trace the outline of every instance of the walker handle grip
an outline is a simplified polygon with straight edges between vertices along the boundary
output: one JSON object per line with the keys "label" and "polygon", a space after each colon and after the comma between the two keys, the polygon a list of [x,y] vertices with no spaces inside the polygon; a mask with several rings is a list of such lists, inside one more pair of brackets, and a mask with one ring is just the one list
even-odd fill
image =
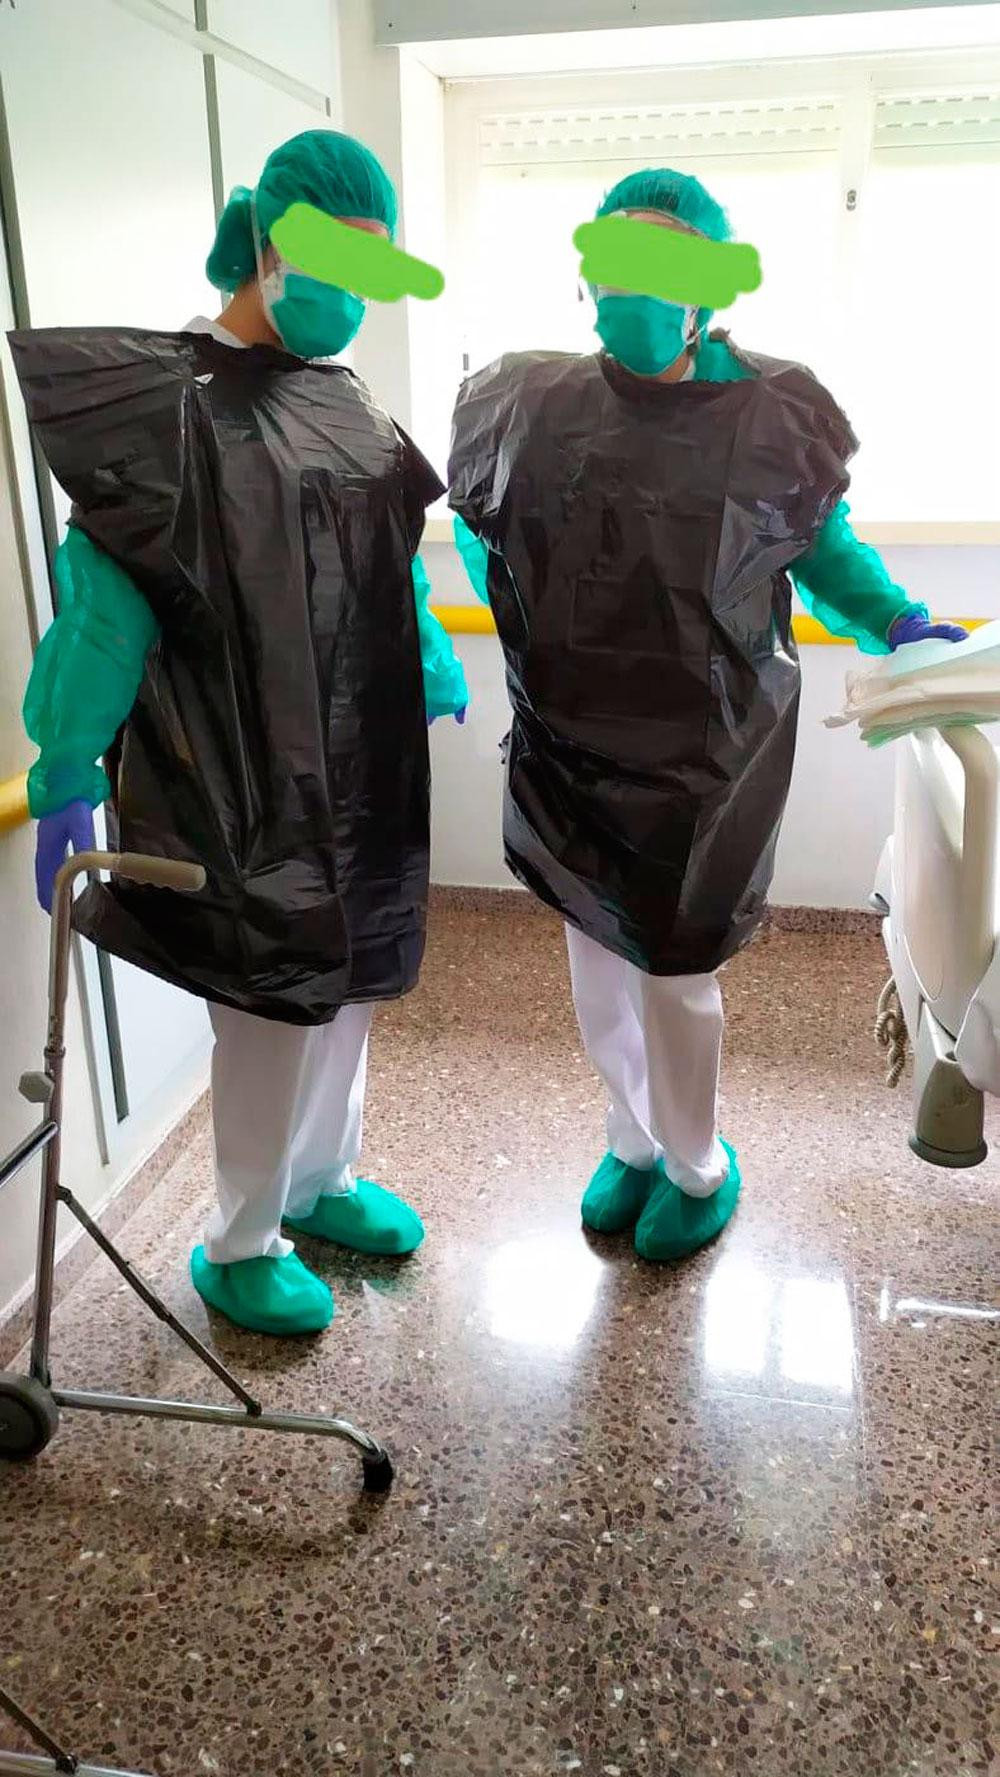
{"label": "walker handle grip", "polygon": [[180,893],[196,893],[205,887],[206,875],[203,866],[179,860],[152,857],[133,853],[109,855],[106,866],[111,873],[133,882],[170,890]]}

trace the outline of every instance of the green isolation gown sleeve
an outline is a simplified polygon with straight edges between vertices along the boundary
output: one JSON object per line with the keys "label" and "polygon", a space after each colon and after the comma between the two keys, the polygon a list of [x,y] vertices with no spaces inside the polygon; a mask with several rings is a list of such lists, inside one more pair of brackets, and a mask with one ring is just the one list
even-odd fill
{"label": "green isolation gown sleeve", "polygon": [[462,517],[456,514],[453,521],[453,532],[455,545],[471,585],[478,599],[484,604],[489,605],[487,585],[488,555],[488,546],[482,538],[476,536]]}
{"label": "green isolation gown sleeve", "polygon": [[431,589],[429,579],[421,559],[419,555],[413,558],[412,570],[426,706],[428,720],[459,714],[468,706],[469,696],[463,667],[450,638],[439,620],[429,609]]}
{"label": "green isolation gown sleeve", "polygon": [[854,639],[862,652],[869,654],[890,653],[889,632],[896,619],[910,615],[929,616],[926,606],[912,602],[902,588],[893,582],[879,554],[856,537],[849,521],[849,507],[842,500],[832,511],[807,552],[791,565],[791,574],[806,610],[832,634]]}
{"label": "green isolation gown sleeve", "polygon": [[59,811],[71,801],[82,800],[96,807],[110,795],[110,784],[98,762],[130,713],[142,679],[147,653],[159,635],[156,619],[128,576],[79,529],[71,525],[56,555],[54,567],[59,611],[36,651],[23,708],[26,731],[41,753],[28,775],[29,808],[34,818]]}
{"label": "green isolation gown sleeve", "polygon": [[[791,574],[806,610],[833,635],[851,638],[865,654],[889,654],[889,630],[898,617],[914,614],[927,617],[926,607],[910,600],[902,588],[893,583],[877,551],[859,541],[849,522],[849,506],[842,500],[830,514],[807,552],[791,565]],[[737,358],[724,337],[704,340],[697,354],[695,380],[718,382],[743,380],[753,375],[751,368]]]}

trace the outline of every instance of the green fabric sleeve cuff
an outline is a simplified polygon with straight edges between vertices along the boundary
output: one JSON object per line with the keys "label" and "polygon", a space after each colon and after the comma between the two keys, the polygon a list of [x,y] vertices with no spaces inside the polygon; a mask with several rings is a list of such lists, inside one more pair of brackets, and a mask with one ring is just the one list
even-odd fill
{"label": "green fabric sleeve cuff", "polygon": [[457,655],[451,638],[429,606],[431,587],[422,559],[418,555],[413,558],[412,570],[426,709],[429,720],[457,714],[468,707],[469,694],[463,666]]}
{"label": "green fabric sleeve cuff", "polygon": [[453,532],[455,545],[476,596],[485,605],[489,604],[487,584],[489,551],[486,542],[474,534],[461,515],[456,515],[453,522]]}
{"label": "green fabric sleeve cuff", "polygon": [[98,764],[68,763],[61,764],[39,759],[28,773],[27,786],[29,812],[34,820],[58,812],[74,801],[83,801],[96,808],[111,798],[111,785],[104,770]]}
{"label": "green fabric sleeve cuff", "polygon": [[926,615],[926,608],[910,600],[904,590],[893,582],[878,553],[855,536],[849,521],[849,507],[842,500],[832,511],[807,552],[794,563],[790,570],[800,597],[807,611],[831,634],[854,641],[863,653],[883,656],[891,651],[888,638],[892,625],[901,616],[912,614]]}

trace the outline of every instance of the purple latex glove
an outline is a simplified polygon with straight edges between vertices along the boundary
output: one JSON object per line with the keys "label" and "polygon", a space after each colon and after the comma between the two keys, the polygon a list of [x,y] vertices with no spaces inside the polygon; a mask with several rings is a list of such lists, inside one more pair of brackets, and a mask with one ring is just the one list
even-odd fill
{"label": "purple latex glove", "polygon": [[958,643],[967,639],[969,632],[959,626],[943,623],[935,623],[917,614],[910,614],[898,618],[891,626],[888,637],[890,648],[893,652],[901,646],[916,642],[935,639]]}
{"label": "purple latex glove", "polygon": [[[468,705],[455,713],[454,718],[456,722],[459,726],[464,726],[466,719]],[[428,728],[433,725],[438,718],[434,716],[428,717]]]}
{"label": "purple latex glove", "polygon": [[37,897],[42,908],[51,915],[56,875],[65,861],[70,846],[77,853],[96,849],[93,809],[84,800],[75,800],[59,811],[40,818],[37,831],[35,868]]}

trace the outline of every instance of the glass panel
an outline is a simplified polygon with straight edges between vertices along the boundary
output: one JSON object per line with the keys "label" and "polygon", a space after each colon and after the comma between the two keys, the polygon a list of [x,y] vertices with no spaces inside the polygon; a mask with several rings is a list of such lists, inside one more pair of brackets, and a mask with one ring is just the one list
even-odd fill
{"label": "glass panel", "polygon": [[[202,56],[105,0],[39,0],[3,16],[4,86],[16,201],[25,261],[26,291],[33,325],[104,324],[176,328],[196,314],[219,309],[202,271],[214,227]],[[206,1043],[209,1029],[203,1003],[113,960],[129,1108],[134,1112]],[[60,525],[67,515],[68,501],[55,489]]]}
{"label": "glass panel", "polygon": [[254,186],[270,152],[289,138],[305,130],[332,127],[328,117],[261,79],[216,57],[216,70],[224,189],[227,193],[236,185]]}
{"label": "glass panel", "polygon": [[864,448],[856,464],[853,500],[856,514],[881,519],[983,520],[1000,517],[1000,361],[991,336],[1000,309],[1000,153],[960,149],[953,153],[876,157],[857,218],[860,233],[859,288],[845,396]]}
{"label": "glass panel", "polygon": [[334,18],[335,10],[327,0],[294,0],[291,6],[276,5],[274,0],[208,0],[208,30],[261,61],[327,94],[331,87]]}
{"label": "glass panel", "polygon": [[106,0],[80,7],[76,0],[40,0],[5,17],[4,87],[32,324],[41,325],[117,323],[175,328],[213,301],[202,272],[214,229],[202,58],[197,53]]}

